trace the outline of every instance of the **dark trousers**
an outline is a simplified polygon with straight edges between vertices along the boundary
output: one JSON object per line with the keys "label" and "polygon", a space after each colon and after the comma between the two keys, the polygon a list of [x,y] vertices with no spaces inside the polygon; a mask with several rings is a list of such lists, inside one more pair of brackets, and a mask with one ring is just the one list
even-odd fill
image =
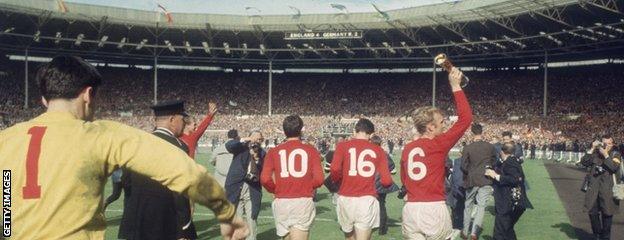
{"label": "dark trousers", "polygon": [[495,218],[494,235],[493,239],[498,240],[517,240],[516,236],[514,226],[517,222],[525,210],[523,209],[517,209],[505,214],[496,214]]}
{"label": "dark trousers", "polygon": [[599,205],[600,199],[596,199],[595,203],[591,209],[590,208],[589,215],[593,234],[600,239],[606,240],[610,239],[611,228],[612,222],[612,216],[602,213],[600,203]]}
{"label": "dark trousers", "polygon": [[113,190],[110,196],[106,199],[105,204],[105,208],[110,204],[115,201],[120,197],[122,189],[122,185],[121,182],[116,182],[118,183],[112,183],[113,189]]}
{"label": "dark trousers", "polygon": [[388,229],[388,218],[386,208],[386,194],[384,193],[382,194],[378,194],[378,198],[380,209],[380,217],[379,234],[382,235],[387,233]]}
{"label": "dark trousers", "polygon": [[463,229],[464,221],[465,200],[464,196],[455,195],[454,198],[455,196],[456,201],[455,206],[452,206],[452,223],[453,229]]}

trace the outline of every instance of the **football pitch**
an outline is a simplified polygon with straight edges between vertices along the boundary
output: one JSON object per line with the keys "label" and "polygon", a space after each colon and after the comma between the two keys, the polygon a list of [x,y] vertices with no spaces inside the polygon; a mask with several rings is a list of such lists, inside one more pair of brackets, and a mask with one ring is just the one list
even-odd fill
{"label": "football pitch", "polygon": [[[515,228],[518,239],[577,239],[572,226],[543,162],[536,160],[527,160],[523,165],[525,174],[530,187],[528,195],[535,208],[526,211]],[[318,192],[320,201],[316,205],[317,212],[316,219],[311,229],[310,238],[314,240],[344,239],[343,235],[336,220],[335,208],[331,201],[331,195],[325,187],[321,187]],[[396,197],[396,192],[387,196],[387,208],[389,219],[389,227],[388,234],[380,236],[374,231],[372,239],[401,239],[401,212],[404,202]],[[210,210],[202,206],[196,205],[196,210],[194,214],[194,221],[200,239],[221,239],[217,222]],[[272,194],[265,191],[263,195],[262,208],[258,221],[258,232],[257,239],[264,240],[280,239],[275,235],[274,224],[271,209]],[[121,198],[110,205],[106,211],[107,224],[106,239],[116,239],[123,209],[123,193]],[[494,222],[493,199],[487,210],[484,222],[482,239],[491,239]],[[207,164],[210,153],[198,153],[196,157],[198,162],[208,168],[212,173],[212,166]],[[111,193],[110,180],[105,189],[105,198]],[[398,173],[392,176],[396,184],[400,185],[400,178]],[[398,168],[399,155],[395,154],[393,158]]]}

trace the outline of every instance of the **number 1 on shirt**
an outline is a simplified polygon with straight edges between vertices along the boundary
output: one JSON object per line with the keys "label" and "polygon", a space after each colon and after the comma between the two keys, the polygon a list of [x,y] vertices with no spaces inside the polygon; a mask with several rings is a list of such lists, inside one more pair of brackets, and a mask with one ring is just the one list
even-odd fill
{"label": "number 1 on shirt", "polygon": [[39,159],[41,148],[41,144],[43,136],[46,130],[46,127],[33,127],[29,129],[28,133],[31,137],[27,153],[26,162],[26,184],[22,190],[24,199],[36,199],[40,198],[41,192],[41,187],[38,183],[38,169]]}

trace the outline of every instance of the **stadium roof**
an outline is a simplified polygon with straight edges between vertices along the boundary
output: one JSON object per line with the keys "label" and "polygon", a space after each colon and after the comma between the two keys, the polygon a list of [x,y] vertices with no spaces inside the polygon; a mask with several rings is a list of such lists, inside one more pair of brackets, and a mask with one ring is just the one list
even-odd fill
{"label": "stadium roof", "polygon": [[286,15],[291,16],[313,14],[335,14],[344,12],[355,13],[375,12],[375,6],[381,9],[392,10],[429,5],[440,3],[452,3],[461,1],[459,0],[413,0],[409,1],[401,0],[378,0],[374,1],[366,0],[236,0],[230,1],[226,4],[219,0],[164,0],[160,1],[146,0],[135,0],[131,1],[121,0],[109,0],[105,1],[97,0],[67,0],[66,3],[78,3],[105,6],[114,7],[121,6],[130,9],[149,11],[156,11],[158,3],[173,13],[188,13],[211,14],[234,15],[241,15],[245,16],[254,15],[264,16],[269,15]]}
{"label": "stadium roof", "polygon": [[[108,6],[78,3],[47,0],[3,0],[2,7],[14,11],[37,15],[42,11],[50,11],[51,17],[72,20],[90,21],[106,17],[108,23],[129,24],[136,26],[154,26],[158,23],[162,26],[185,29],[204,29],[207,22],[216,30],[253,31],[258,27],[265,31],[292,31],[322,29],[325,24],[335,25],[346,24],[351,28],[360,29],[390,29],[395,28],[394,24],[400,24],[400,27],[422,27],[450,23],[480,20],[486,17],[492,18],[505,17],[577,3],[577,0],[549,0],[545,1],[527,0],[475,0],[453,1],[423,1],[435,4],[407,4],[419,1],[403,1],[405,8],[388,10],[374,4],[367,3],[351,4],[360,8],[371,8],[366,12],[350,12],[350,5],[335,3],[328,3],[327,9],[317,6],[316,9],[322,9],[328,13],[308,14],[297,8],[298,12],[291,15],[279,14],[271,15],[261,14],[264,7],[247,7],[239,9],[240,14],[202,13],[176,13],[170,8],[186,6],[184,1],[170,2],[166,9],[164,4],[152,4],[151,10],[112,6],[116,2],[123,6],[134,5],[117,1],[111,2]],[[174,16],[174,21],[168,23],[163,13],[164,9]],[[208,1],[203,4],[196,5],[199,9],[213,1]]]}
{"label": "stadium roof", "polygon": [[[178,1],[163,2],[162,10],[151,10],[131,4],[126,8],[97,5],[57,0],[3,0],[0,4],[0,49],[9,54],[23,54],[27,47],[31,55],[47,56],[65,52],[115,62],[153,62],[156,56],[161,63],[240,65],[265,65],[269,60],[279,66],[320,66],[342,67],[365,66],[430,66],[433,55],[443,51],[457,61],[480,65],[533,63],[542,61],[544,53],[548,52],[553,59],[574,60],[622,57],[624,43],[624,15],[620,10],[623,1],[609,0],[503,0],[425,1],[420,5],[410,4],[417,1],[402,1],[404,5],[391,1],[368,2],[364,1],[318,1],[321,7],[306,9],[309,13],[297,8],[300,1],[277,1],[276,6],[250,6],[258,9],[241,9],[237,16],[225,8],[207,13],[197,13]],[[317,31],[360,31],[363,37],[354,39],[286,40],[285,32],[309,33]],[[106,5],[112,5],[123,1],[115,0]],[[292,15],[284,12],[286,7],[291,10]],[[165,11],[173,18],[169,23]],[[94,0],[81,0],[92,4]],[[241,5],[253,2],[244,0]],[[296,15],[293,8],[302,13]]]}

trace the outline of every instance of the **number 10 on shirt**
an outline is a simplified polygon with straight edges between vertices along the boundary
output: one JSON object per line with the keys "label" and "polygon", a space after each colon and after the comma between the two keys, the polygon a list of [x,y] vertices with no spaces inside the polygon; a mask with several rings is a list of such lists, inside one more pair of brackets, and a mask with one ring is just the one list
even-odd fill
{"label": "number 10 on shirt", "polygon": [[[293,150],[287,157],[287,150],[281,150],[278,152],[280,156],[280,165],[281,170],[280,173],[280,177],[285,178],[291,176],[295,178],[300,178],[305,176],[307,172],[308,166],[308,156],[306,152],[302,149],[297,149]],[[299,155],[301,160],[301,168],[298,172],[295,168],[295,160],[297,155]]]}

